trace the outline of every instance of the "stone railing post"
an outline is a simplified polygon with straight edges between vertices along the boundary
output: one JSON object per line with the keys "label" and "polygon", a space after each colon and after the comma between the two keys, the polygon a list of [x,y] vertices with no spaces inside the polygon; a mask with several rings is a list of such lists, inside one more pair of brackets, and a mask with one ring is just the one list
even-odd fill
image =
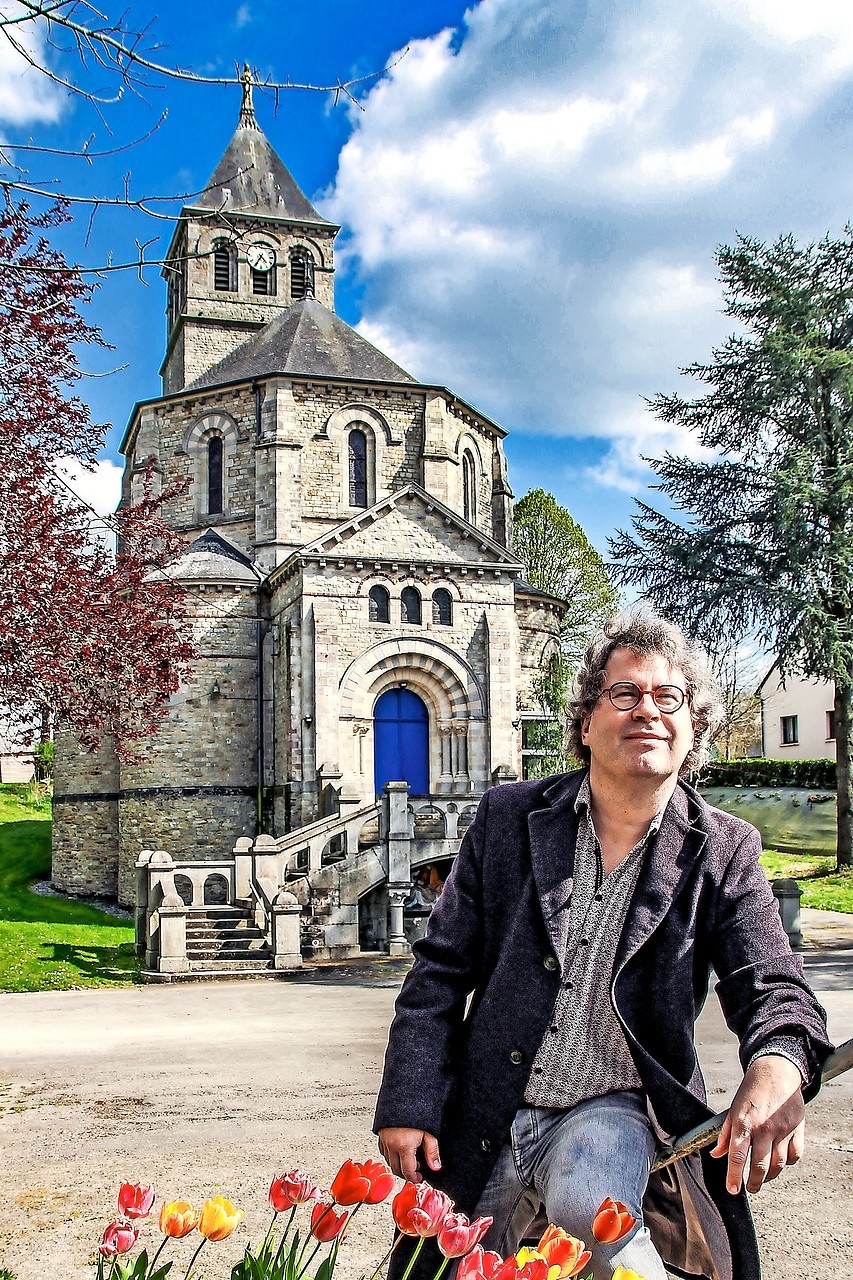
{"label": "stone railing post", "polygon": [[235,872],[235,899],[244,899],[249,897],[252,871],[252,858],[251,853],[253,841],[250,837],[244,836],[237,839],[233,848],[233,852]]}
{"label": "stone railing post", "polygon": [[272,933],[273,967],[277,970],[294,969],[302,966],[300,926],[301,908],[295,896],[282,888],[275,898],[272,908]]}
{"label": "stone railing post", "polygon": [[[174,880],[175,864],[168,852],[160,850],[152,853],[148,861],[149,879],[148,944],[147,950],[148,968],[164,973],[176,973],[189,971],[186,944],[186,924],[187,908],[177,892]],[[156,909],[150,909],[155,902]]]}
{"label": "stone railing post", "polygon": [[135,891],[135,953],[140,956],[145,954],[147,938],[147,921],[149,894],[149,877],[148,866],[153,853],[153,850],[142,850],[136,862]]}
{"label": "stone railing post", "polygon": [[518,780],[518,774],[511,766],[504,764],[495,768],[492,773],[492,785],[497,786],[517,782]]}

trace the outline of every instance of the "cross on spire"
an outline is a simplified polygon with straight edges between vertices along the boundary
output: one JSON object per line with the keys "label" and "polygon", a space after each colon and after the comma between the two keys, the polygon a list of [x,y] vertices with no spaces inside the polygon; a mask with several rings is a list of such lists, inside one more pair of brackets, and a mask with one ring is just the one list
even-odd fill
{"label": "cross on spire", "polygon": [[253,103],[253,76],[249,64],[245,62],[241,78],[243,89],[243,95],[239,118],[239,126],[248,128],[259,129],[255,115]]}

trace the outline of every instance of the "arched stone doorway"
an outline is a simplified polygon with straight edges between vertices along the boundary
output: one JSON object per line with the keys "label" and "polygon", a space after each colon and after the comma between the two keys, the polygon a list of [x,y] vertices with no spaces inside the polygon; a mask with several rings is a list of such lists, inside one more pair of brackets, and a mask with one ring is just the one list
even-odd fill
{"label": "arched stone doorway", "polygon": [[412,795],[429,795],[429,719],[427,707],[419,696],[408,689],[397,686],[386,690],[377,700],[374,710],[374,773],[376,794],[380,794],[388,781],[406,781]]}

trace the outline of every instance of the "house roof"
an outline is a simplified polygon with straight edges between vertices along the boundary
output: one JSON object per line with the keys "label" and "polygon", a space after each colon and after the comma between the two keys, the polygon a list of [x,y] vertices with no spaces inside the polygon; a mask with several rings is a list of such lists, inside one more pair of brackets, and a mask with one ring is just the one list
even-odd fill
{"label": "house roof", "polygon": [[319,378],[346,378],[417,385],[414,378],[360,335],[332,311],[313,298],[308,298],[289,307],[229,355],[187,386],[185,390],[190,391],[273,374],[298,375]]}
{"label": "house roof", "polygon": [[336,226],[320,215],[305,196],[255,120],[253,111],[243,109],[237,129],[202,194],[192,200],[191,207],[208,211],[244,212],[302,223],[313,223],[330,227]]}
{"label": "house roof", "polygon": [[155,579],[164,577],[186,583],[241,584],[257,585],[261,577],[249,558],[234,545],[210,527],[202,535],[191,542],[166,572],[158,571],[150,576]]}

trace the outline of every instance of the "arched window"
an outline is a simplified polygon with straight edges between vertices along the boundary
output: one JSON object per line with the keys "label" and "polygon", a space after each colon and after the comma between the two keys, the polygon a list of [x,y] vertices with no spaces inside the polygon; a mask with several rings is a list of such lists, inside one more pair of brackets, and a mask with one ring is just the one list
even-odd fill
{"label": "arched window", "polygon": [[233,250],[227,241],[220,240],[214,244],[213,260],[214,290],[219,291],[234,291],[235,287],[234,258]]}
{"label": "arched window", "polygon": [[296,250],[291,255],[290,261],[291,279],[291,300],[295,302],[314,295],[314,260],[306,250]]}
{"label": "arched window", "polygon": [[477,516],[476,487],[476,468],[472,454],[467,450],[463,453],[462,464],[463,498],[463,517],[472,524],[476,524]]}
{"label": "arched window", "polygon": [[432,619],[434,624],[448,626],[452,625],[452,599],[449,591],[439,588],[432,595]]}
{"label": "arched window", "polygon": [[221,436],[212,436],[209,440],[207,450],[208,514],[221,514],[223,510],[223,440]]}
{"label": "arched window", "polygon": [[369,596],[369,621],[373,622],[386,623],[390,622],[390,598],[388,590],[379,584],[370,589]]}
{"label": "arched window", "polygon": [[401,620],[405,623],[420,625],[422,620],[421,611],[421,596],[417,589],[411,586],[406,586],[401,593]]}
{"label": "arched window", "polygon": [[352,429],[348,437],[349,485],[349,505],[353,507],[366,508],[368,504],[367,445],[367,439],[365,433],[358,429]]}

